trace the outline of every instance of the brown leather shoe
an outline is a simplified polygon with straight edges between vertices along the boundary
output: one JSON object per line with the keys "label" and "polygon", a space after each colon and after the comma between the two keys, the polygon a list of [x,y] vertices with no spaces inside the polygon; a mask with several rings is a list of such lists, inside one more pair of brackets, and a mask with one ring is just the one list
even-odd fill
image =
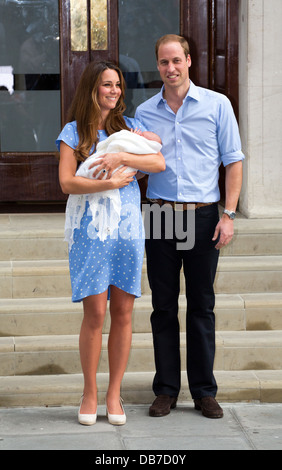
{"label": "brown leather shoe", "polygon": [[208,396],[209,397],[204,397],[200,399],[195,399],[194,402],[196,411],[197,410],[201,410],[203,415],[208,418],[216,419],[217,418],[222,418],[223,416],[223,410],[215,399],[214,397]]}
{"label": "brown leather shoe", "polygon": [[176,408],[177,399],[176,397],[172,397],[168,395],[158,395],[149,410],[149,415],[152,417],[160,417],[168,415],[170,412],[170,410]]}

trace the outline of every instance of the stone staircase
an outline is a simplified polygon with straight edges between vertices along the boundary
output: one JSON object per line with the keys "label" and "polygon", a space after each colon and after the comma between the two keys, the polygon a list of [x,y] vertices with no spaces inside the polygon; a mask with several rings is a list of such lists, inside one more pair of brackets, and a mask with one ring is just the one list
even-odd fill
{"label": "stone staircase", "polygon": [[[67,257],[67,247],[63,239],[64,214],[1,214],[0,219],[0,407],[20,406],[77,405],[83,386],[78,347],[78,338],[82,314],[82,304],[73,304],[70,300],[70,286]],[[248,220],[240,216],[236,221],[234,241],[221,254],[215,286],[216,292],[216,344],[215,374],[219,385],[218,397],[219,401],[243,401],[282,402],[282,219]],[[123,384],[123,396],[126,402],[137,403],[150,403],[153,398],[151,387],[154,371],[154,365],[150,319],[151,308],[150,293],[146,275],[146,262],[145,258],[142,285],[143,296],[135,302],[133,318],[133,341],[128,365]],[[107,314],[104,330],[102,351],[98,374],[99,402],[104,403],[108,380],[107,341],[110,320]],[[180,300],[181,345],[183,370],[185,369],[185,308],[184,283],[182,278],[182,290]],[[184,371],[180,400],[187,401],[191,400],[188,388],[186,375]]]}

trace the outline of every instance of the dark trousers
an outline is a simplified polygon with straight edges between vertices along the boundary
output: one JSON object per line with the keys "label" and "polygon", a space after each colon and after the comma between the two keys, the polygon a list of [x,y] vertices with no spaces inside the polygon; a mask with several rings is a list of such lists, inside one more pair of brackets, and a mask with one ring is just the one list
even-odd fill
{"label": "dark trousers", "polygon": [[[180,271],[183,264],[185,278],[187,305],[186,326],[187,360],[187,369],[188,381],[191,394],[194,399],[206,396],[216,396],[217,386],[213,373],[213,369],[215,350],[215,323],[214,308],[215,298],[213,286],[218,262],[219,251],[214,248],[216,242],[211,241],[218,220],[218,209],[217,204],[210,205],[195,210],[195,244],[192,249],[184,250],[177,249],[177,238],[165,239],[163,231],[162,239],[154,239],[146,234],[146,248],[148,277],[152,295],[153,312],[151,316],[156,372],[153,384],[153,389],[156,395],[165,394],[176,397],[179,393],[181,384],[180,345],[178,311],[178,304],[180,289]],[[188,211],[183,211],[184,225],[187,218]],[[152,236],[153,218],[151,213],[151,220],[150,227]]]}

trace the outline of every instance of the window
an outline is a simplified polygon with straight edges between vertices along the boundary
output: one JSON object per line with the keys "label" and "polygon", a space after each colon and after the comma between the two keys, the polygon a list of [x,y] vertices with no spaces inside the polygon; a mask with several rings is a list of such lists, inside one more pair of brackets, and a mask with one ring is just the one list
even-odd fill
{"label": "window", "polygon": [[145,100],[156,94],[161,85],[158,71],[156,66],[155,49],[155,43],[162,36],[166,34],[180,34],[180,0],[119,0],[119,65],[122,70],[127,84],[126,97],[126,104],[127,106],[126,115],[130,116],[134,116],[136,107]]}
{"label": "window", "polygon": [[58,0],[8,0],[0,5],[0,105],[1,109],[0,118],[0,152],[47,152],[55,150],[55,139],[61,127],[60,110],[60,79]]}

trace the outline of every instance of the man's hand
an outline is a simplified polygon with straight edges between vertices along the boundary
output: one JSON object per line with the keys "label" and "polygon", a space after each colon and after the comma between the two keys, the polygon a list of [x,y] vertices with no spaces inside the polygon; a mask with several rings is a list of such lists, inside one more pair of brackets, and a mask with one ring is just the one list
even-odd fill
{"label": "man's hand", "polygon": [[213,241],[217,240],[218,236],[220,236],[219,240],[215,247],[218,250],[229,244],[232,239],[234,234],[234,222],[227,215],[223,214],[222,218],[221,218],[216,227],[214,235],[212,239]]}
{"label": "man's hand", "polygon": [[[230,164],[226,166],[226,176],[225,185],[226,189],[225,206],[228,210],[236,211],[237,205],[242,184],[242,161],[238,161]],[[214,235],[212,240],[215,241],[219,237],[220,237],[218,242],[215,247],[217,249],[223,248],[225,246],[232,240],[234,233],[234,222],[229,218],[227,214],[223,214],[219,222],[216,227]]]}

